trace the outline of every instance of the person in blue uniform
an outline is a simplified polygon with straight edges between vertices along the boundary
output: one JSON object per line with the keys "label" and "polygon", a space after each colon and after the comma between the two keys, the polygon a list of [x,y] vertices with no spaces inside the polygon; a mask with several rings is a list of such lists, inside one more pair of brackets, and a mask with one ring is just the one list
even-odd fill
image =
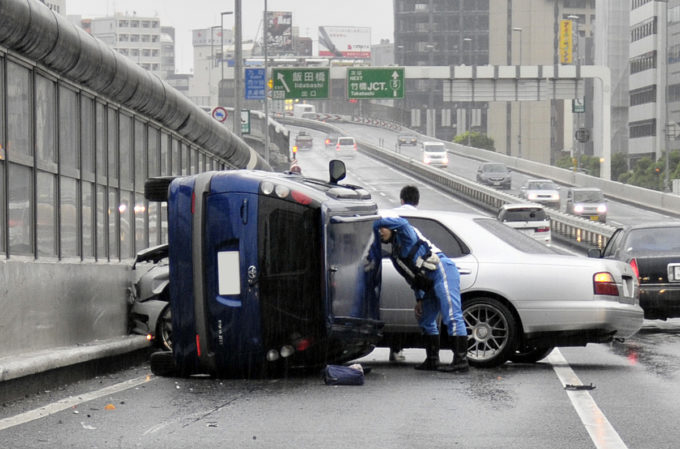
{"label": "person in blue uniform", "polygon": [[[371,259],[379,262],[382,252],[381,243],[391,244],[390,257],[396,270],[400,273],[415,292],[416,302],[414,312],[425,337],[426,360],[415,368],[421,370],[438,370],[453,372],[466,372],[469,368],[467,357],[467,331],[463,318],[460,294],[460,276],[454,262],[430,242],[414,227],[406,219],[399,217],[382,217],[374,222],[373,227],[375,237],[371,252]],[[440,338],[437,317],[440,312],[448,332],[454,356],[451,364],[445,367],[439,367]]]}

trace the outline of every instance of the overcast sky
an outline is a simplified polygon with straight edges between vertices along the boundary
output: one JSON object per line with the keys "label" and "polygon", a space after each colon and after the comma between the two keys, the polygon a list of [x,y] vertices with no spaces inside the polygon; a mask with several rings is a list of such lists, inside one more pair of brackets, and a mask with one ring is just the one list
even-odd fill
{"label": "overcast sky", "polygon": [[[100,17],[119,12],[131,14],[135,11],[138,16],[159,16],[163,26],[174,26],[176,30],[176,66],[179,73],[189,73],[192,65],[193,52],[191,42],[191,30],[205,28],[220,24],[220,12],[233,10],[234,0],[66,0],[66,10],[68,15],[80,15],[86,18]],[[354,26],[371,27],[371,43],[377,43],[386,38],[393,42],[393,0],[267,0],[267,9],[271,11],[292,11],[293,26],[299,28],[300,35],[318,41],[318,26]],[[253,38],[258,31],[264,11],[264,0],[242,0],[243,39]],[[224,27],[230,29],[233,25],[233,16],[224,16]]]}

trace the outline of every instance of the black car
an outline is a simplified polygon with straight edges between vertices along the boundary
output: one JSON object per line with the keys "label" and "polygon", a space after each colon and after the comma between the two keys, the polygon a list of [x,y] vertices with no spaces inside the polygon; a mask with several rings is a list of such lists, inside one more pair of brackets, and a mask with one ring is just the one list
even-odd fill
{"label": "black car", "polygon": [[407,145],[415,146],[417,143],[417,139],[415,135],[409,134],[402,134],[398,136],[398,146]]}
{"label": "black car", "polygon": [[477,182],[487,185],[507,189],[511,189],[511,173],[506,164],[490,162],[480,164],[477,170],[476,177]]}
{"label": "black car", "polygon": [[644,311],[644,318],[649,319],[663,319],[680,317],[680,221],[672,222],[650,223],[634,225],[616,230],[603,250],[595,248],[588,250],[588,256],[622,260],[630,264],[637,273],[640,285],[640,305]]}

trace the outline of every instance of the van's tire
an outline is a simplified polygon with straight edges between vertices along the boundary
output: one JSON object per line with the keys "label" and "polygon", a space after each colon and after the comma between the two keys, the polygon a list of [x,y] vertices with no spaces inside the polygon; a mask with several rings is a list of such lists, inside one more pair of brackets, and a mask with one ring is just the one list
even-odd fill
{"label": "van's tire", "polygon": [[149,178],[145,181],[144,190],[144,195],[146,199],[150,201],[163,202],[168,200],[168,190],[170,184],[175,177],[173,176],[165,176],[161,177],[155,177]]}
{"label": "van's tire", "polygon": [[178,369],[171,351],[158,351],[151,354],[150,359],[150,365],[152,373],[156,375],[165,377],[172,376],[176,376],[178,373]]}

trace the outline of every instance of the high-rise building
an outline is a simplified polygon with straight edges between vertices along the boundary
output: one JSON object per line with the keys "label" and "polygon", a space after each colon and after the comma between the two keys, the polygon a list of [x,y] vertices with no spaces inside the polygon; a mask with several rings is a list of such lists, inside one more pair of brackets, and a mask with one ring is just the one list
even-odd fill
{"label": "high-rise building", "polygon": [[[429,0],[394,0],[394,34],[395,38],[394,51],[395,64],[413,66],[483,65],[489,64],[489,0],[463,1]],[[407,125],[422,132],[430,131],[440,138],[448,140],[468,130],[486,131],[486,121],[485,106],[466,103],[443,103],[442,83],[424,79],[422,80],[406,80],[404,105],[409,119]],[[428,121],[433,129],[427,130]]]}
{"label": "high-rise building", "polygon": [[60,14],[65,15],[66,15],[66,11],[65,0],[39,0],[39,1],[47,6],[53,11]]}
{"label": "high-rise building", "polygon": [[[569,63],[593,64],[592,29],[596,0],[507,0],[503,1],[475,0],[394,0],[395,26],[395,63],[399,65],[443,66],[458,65],[558,65],[557,35],[560,20],[571,20],[576,23],[574,28],[577,58]],[[572,128],[579,125],[571,114],[571,103],[559,100],[500,102],[443,102],[442,83],[424,79],[407,81],[405,104],[410,121],[407,125],[447,140],[469,131],[485,133],[494,139],[496,151],[515,156],[521,156],[549,164],[565,150],[573,150]],[[579,117],[582,126],[587,126],[588,117]],[[426,129],[427,122],[434,123],[434,129]]]}
{"label": "high-rise building", "polygon": [[655,160],[661,157],[667,148],[675,149],[680,148],[680,143],[676,138],[680,133],[680,70],[680,40],[670,38],[680,34],[680,0],[659,1],[647,0],[632,0],[630,15],[630,56],[629,61],[630,81],[629,154],[631,159],[648,156]]}
{"label": "high-rise building", "polygon": [[[168,42],[162,42],[162,37],[160,21],[159,17],[142,17],[135,15],[117,13],[112,16],[91,19],[91,33],[120,53],[133,61],[143,68],[153,72],[162,77],[168,72],[167,65],[163,65],[162,54],[162,48],[168,48]],[[165,41],[171,34],[164,33]]]}

